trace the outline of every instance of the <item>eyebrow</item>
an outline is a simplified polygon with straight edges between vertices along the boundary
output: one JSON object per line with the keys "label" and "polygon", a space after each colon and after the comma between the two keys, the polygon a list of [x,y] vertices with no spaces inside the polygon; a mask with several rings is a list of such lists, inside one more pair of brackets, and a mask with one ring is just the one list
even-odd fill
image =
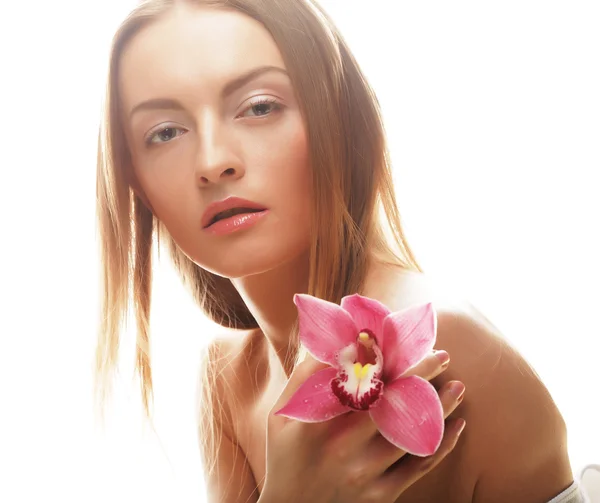
{"label": "eyebrow", "polygon": [[[228,82],[224,87],[221,93],[221,98],[224,99],[251,81],[257,78],[264,73],[273,72],[279,72],[289,77],[288,73],[282,68],[274,66],[262,66],[251,70]],[[165,98],[157,98],[141,102],[134,107],[129,114],[130,118],[136,113],[143,110],[184,110],[183,105],[177,100]]]}

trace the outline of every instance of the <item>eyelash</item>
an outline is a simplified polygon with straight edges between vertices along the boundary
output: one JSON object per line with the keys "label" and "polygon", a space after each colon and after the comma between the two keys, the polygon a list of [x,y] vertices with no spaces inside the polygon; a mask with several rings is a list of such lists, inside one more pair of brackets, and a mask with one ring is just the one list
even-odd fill
{"label": "eyelash", "polygon": [[[267,114],[259,117],[267,117],[280,110],[284,107],[278,100],[271,98],[260,98],[255,101],[251,103],[244,111],[244,112],[258,106],[268,104],[273,106],[271,112]],[[168,127],[163,127],[153,130],[145,137],[144,142],[147,145],[151,147],[152,146],[172,141],[172,139],[167,141],[159,142],[152,142],[152,139],[158,134],[168,129],[181,130],[185,128],[173,127]],[[181,136],[180,134],[175,137]]]}

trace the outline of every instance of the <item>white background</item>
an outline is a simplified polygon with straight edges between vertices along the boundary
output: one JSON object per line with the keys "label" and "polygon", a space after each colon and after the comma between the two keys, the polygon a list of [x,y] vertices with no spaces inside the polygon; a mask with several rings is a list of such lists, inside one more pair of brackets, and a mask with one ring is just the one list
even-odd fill
{"label": "white background", "polygon": [[[381,99],[387,124],[402,212],[409,238],[426,270],[450,282],[485,312],[534,367],[545,382],[567,421],[573,470],[591,462],[600,463],[599,351],[600,259],[600,183],[600,3],[591,1],[417,2],[322,0],[342,31]],[[123,345],[122,376],[104,434],[94,427],[91,396],[91,373],[98,308],[98,273],[94,221],[96,139],[108,44],[113,30],[132,3],[115,0],[35,2],[7,2],[0,17],[0,115],[1,306],[0,327],[0,501],[126,502],[203,501],[193,410],[198,353],[213,333],[165,261],[156,270],[152,345],[156,393],[156,433],[142,428],[137,386],[132,385],[133,334],[125,334]]]}

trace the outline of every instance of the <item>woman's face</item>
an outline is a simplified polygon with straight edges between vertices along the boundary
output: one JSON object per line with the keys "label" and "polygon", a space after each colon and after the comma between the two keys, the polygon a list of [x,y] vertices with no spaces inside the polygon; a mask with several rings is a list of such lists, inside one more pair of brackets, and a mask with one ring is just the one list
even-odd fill
{"label": "woman's face", "polygon": [[[303,254],[308,249],[310,217],[310,174],[305,130],[293,89],[280,53],[269,33],[259,22],[236,12],[188,7],[178,7],[141,31],[129,42],[121,57],[118,86],[122,105],[122,118],[138,184],[152,210],[187,256],[203,268],[226,277],[237,278],[270,270]],[[212,213],[233,206],[232,212],[218,215],[215,224]],[[257,72],[264,67],[273,67],[277,70]],[[242,198],[255,204],[233,200],[229,198]],[[241,78],[254,71],[254,78]],[[212,205],[224,201],[225,207]]]}

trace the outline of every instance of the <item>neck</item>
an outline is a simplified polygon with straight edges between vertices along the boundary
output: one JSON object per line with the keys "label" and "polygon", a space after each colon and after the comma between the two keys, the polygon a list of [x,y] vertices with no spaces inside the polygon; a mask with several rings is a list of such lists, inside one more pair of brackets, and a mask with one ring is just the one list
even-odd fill
{"label": "neck", "polygon": [[256,320],[270,347],[270,352],[275,354],[287,375],[291,373],[293,363],[289,357],[296,348],[291,336],[297,320],[297,309],[293,302],[294,294],[308,292],[309,263],[308,252],[299,257],[272,270],[259,274],[231,280],[250,311]]}

